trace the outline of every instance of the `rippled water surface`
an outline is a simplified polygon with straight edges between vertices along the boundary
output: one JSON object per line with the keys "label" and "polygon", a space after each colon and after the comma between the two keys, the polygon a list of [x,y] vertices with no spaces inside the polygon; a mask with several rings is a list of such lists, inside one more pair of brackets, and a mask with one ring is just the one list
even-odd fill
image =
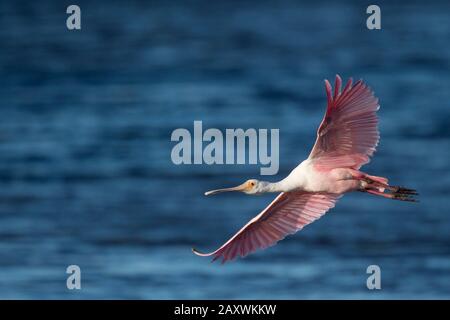
{"label": "rippled water surface", "polygon": [[[353,1],[340,2],[317,1],[307,4],[287,0],[278,4],[262,1],[181,2],[77,1],[82,11],[82,31],[66,30],[66,1],[1,1],[0,14],[0,298],[137,298],[141,299],[198,298],[309,298],[450,298],[450,167],[450,4],[446,1],[413,2],[402,4],[381,1],[382,31],[369,31],[365,26],[366,4]],[[349,194],[325,217],[269,249],[222,266],[191,254],[191,246],[207,251],[216,248],[273,199],[273,194],[254,198],[235,193],[205,199],[204,190],[235,184],[259,174],[259,165],[175,166],[171,161],[171,132],[178,127],[192,129],[194,120],[202,120],[205,128],[280,128],[280,172],[269,180],[279,179],[308,155],[325,107],[324,78],[332,78],[336,73],[366,80],[381,100],[380,127],[382,137],[376,155],[365,171],[389,177],[393,183],[416,188],[421,192],[421,203],[413,204],[379,199],[363,194]],[[382,267],[382,291],[369,291],[366,287],[366,267],[374,263]],[[82,290],[67,291],[65,268],[72,263],[82,267]]]}

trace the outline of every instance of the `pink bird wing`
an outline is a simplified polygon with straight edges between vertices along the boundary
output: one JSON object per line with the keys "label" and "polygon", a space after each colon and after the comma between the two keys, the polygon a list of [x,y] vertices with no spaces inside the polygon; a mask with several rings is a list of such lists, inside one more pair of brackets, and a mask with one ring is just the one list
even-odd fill
{"label": "pink bird wing", "polygon": [[342,79],[336,74],[334,93],[328,80],[325,80],[325,84],[327,97],[327,109],[324,117],[318,129],[316,142],[309,156],[314,162],[315,167],[320,170],[328,170],[340,167],[346,167],[358,169],[363,165],[369,162],[369,158],[374,152],[379,141],[378,120],[376,113],[379,108],[378,100],[374,95],[371,89],[361,80],[352,85],[352,79],[350,78],[341,93]]}
{"label": "pink bird wing", "polygon": [[336,194],[322,193],[294,192],[282,192],[263,211],[251,220],[238,232],[217,250],[209,253],[202,253],[194,249],[194,253],[201,256],[214,256],[213,262],[221,256],[223,263],[238,256],[244,257],[248,254],[257,250],[266,248],[275,244],[289,234],[293,234],[307,225],[319,218],[335,205],[335,203],[340,196]]}

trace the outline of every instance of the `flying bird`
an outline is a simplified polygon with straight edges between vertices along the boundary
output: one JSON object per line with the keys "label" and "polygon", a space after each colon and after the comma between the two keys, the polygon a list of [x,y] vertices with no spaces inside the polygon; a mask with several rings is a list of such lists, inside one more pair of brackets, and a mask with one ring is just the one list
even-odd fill
{"label": "flying bird", "polygon": [[212,256],[214,261],[221,257],[223,263],[239,256],[243,257],[259,249],[264,249],[275,244],[288,235],[296,232],[319,218],[332,208],[340,197],[347,192],[358,191],[386,198],[404,201],[417,202],[415,197],[419,194],[413,189],[389,185],[387,178],[368,174],[359,170],[365,164],[369,162],[379,141],[378,120],[376,112],[379,108],[378,100],[371,89],[361,80],[353,84],[351,77],[341,91],[342,79],[336,74],[334,91],[329,81],[325,79],[325,87],[327,99],[327,109],[317,132],[317,137],[309,157],[298,165],[285,179],[274,183],[252,179],[234,187],[208,191],[204,195],[212,195],[224,192],[239,191],[251,195],[273,192],[280,193],[271,203],[218,249],[209,253],[202,253],[193,248],[192,251],[199,256]]}

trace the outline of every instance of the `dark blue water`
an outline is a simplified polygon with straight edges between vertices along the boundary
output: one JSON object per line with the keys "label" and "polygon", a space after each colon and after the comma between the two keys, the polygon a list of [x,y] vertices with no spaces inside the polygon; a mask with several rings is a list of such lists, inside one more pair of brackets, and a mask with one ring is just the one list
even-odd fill
{"label": "dark blue water", "polygon": [[[0,14],[0,298],[139,298],[152,299],[185,298],[343,298],[450,298],[450,167],[450,6],[448,2],[379,3],[382,11],[382,31],[368,31],[365,25],[367,3],[315,1],[309,4],[223,1],[215,3],[199,2],[76,1],[82,11],[82,31],[68,31],[65,25],[67,1],[1,1]],[[381,99],[380,128],[382,137],[377,153],[365,171],[390,178],[392,183],[419,189],[422,202],[415,204],[380,199],[359,193],[345,196],[327,216],[269,249],[222,266],[191,254],[191,245],[203,250],[214,250],[269,202],[273,196],[250,197],[239,194],[204,198],[204,190],[231,185],[259,175],[259,165],[175,166],[170,160],[172,130],[182,127],[192,130],[193,120],[202,120],[205,128],[280,128],[280,173],[269,180],[281,178],[308,155],[325,108],[324,78],[332,78],[336,73],[365,79]],[[66,287],[66,266],[78,264],[82,271],[82,290],[69,291]],[[369,291],[366,287],[366,267],[374,263],[381,267],[381,291]]]}

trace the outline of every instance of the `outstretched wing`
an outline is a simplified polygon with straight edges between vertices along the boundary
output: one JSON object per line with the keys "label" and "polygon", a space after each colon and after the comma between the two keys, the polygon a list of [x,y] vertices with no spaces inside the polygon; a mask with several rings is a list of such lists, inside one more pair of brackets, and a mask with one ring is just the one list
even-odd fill
{"label": "outstretched wing", "polygon": [[202,253],[194,249],[194,253],[201,256],[214,256],[213,262],[221,256],[223,263],[238,256],[244,257],[246,255],[259,249],[263,249],[275,244],[289,234],[292,234],[319,218],[334,206],[340,195],[325,193],[311,193],[303,192],[292,192],[282,193],[277,196],[274,201],[259,214],[251,220],[238,232],[230,239],[218,249],[209,253]]}
{"label": "outstretched wing", "polygon": [[328,80],[325,80],[325,84],[328,104],[326,112],[317,132],[317,139],[308,159],[314,160],[315,167],[320,170],[328,170],[339,167],[346,167],[358,169],[363,165],[369,162],[369,158],[374,152],[379,141],[378,120],[376,112],[379,108],[378,100],[374,95],[370,88],[361,80],[352,85],[351,77],[341,93],[342,79],[336,74],[334,93],[332,93],[332,88]]}

